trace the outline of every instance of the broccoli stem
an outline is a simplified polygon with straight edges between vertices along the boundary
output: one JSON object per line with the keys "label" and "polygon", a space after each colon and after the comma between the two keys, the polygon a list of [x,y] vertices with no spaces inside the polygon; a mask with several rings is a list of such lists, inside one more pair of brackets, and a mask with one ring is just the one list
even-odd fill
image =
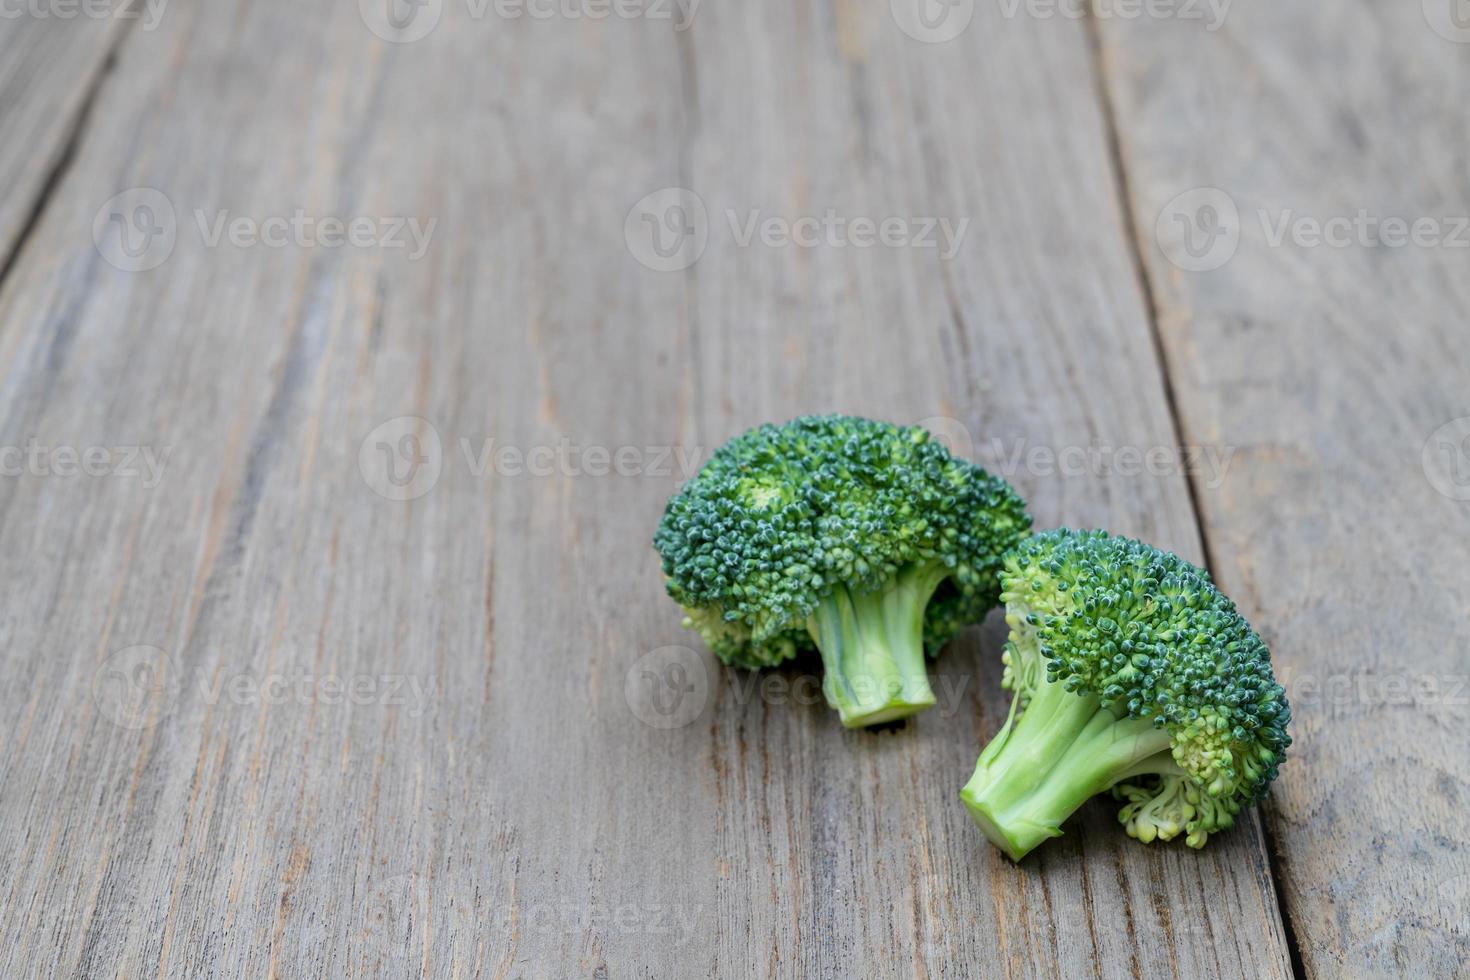
{"label": "broccoli stem", "polygon": [[807,628],[821,654],[824,666],[823,690],[829,704],[839,712],[842,724],[852,729],[907,717],[934,705],[936,700],[927,678],[923,645],[925,609],[939,584],[949,575],[949,569],[938,561],[912,565],[900,571],[884,588],[862,594],[840,585],[821,601],[807,621]]}
{"label": "broccoli stem", "polygon": [[1061,835],[1060,825],[1087,800],[1125,779],[1147,773],[1176,774],[1182,771],[1172,760],[1170,734],[1147,719],[1126,717],[1091,694],[1070,692],[1059,682],[1048,680],[1039,685],[1018,721],[1014,704],[1006,724],[981,754],[973,776],[961,794],[977,825],[995,845],[1016,861],[1047,839]]}

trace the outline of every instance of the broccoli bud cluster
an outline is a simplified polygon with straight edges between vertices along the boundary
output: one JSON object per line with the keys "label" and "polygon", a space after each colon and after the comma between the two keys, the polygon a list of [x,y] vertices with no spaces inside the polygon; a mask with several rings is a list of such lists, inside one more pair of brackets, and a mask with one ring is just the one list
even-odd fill
{"label": "broccoli bud cluster", "polygon": [[927,430],[832,414],[760,426],[727,442],[669,502],[654,538],[670,594],[686,611],[686,625],[697,630],[723,662],[744,667],[772,666],[814,646],[824,654],[829,696],[847,723],[871,724],[903,716],[899,703],[886,704],[885,684],[913,687],[915,711],[929,695],[922,674],[922,650],[933,654],[959,630],[978,621],[997,603],[1002,557],[1031,527],[1024,505],[1009,485],[968,461],[955,458]]}
{"label": "broccoli bud cluster", "polygon": [[997,602],[1002,555],[1028,531],[1031,522],[1020,499],[1008,485],[976,465],[952,456],[927,430],[832,414],[764,425],[731,439],[669,502],[654,539],[672,597],[684,607],[689,622],[725,662],[744,667],[770,666],[814,645],[806,621],[837,587],[862,596],[884,590],[904,567],[930,563],[941,571],[946,588],[928,604],[924,642],[932,655],[962,627],[978,621]]}
{"label": "broccoli bud cluster", "polygon": [[[1258,802],[1274,779],[1288,744],[1289,705],[1274,676],[1265,644],[1203,570],[1149,545],[1103,532],[1063,529],[1033,535],[1007,557],[1001,579],[1011,637],[1006,649],[1004,683],[1015,691],[1011,720],[986,752],[966,793],[978,820],[1003,824],[1017,819],[1015,787],[997,790],[1009,780],[1006,756],[1026,754],[1028,740],[1016,737],[1039,699],[1054,713],[1059,705],[1088,724],[1086,738],[1061,745],[1053,762],[1103,782],[1078,781],[1072,808],[1104,788],[1127,802],[1120,815],[1130,834],[1145,842],[1186,833],[1189,845],[1202,847],[1209,834],[1229,826],[1240,809]],[[1072,810],[1059,814],[1030,812],[1026,818],[1054,828]],[[1137,737],[1134,754],[1123,758],[1113,748],[1124,737]],[[1115,767],[1105,772],[1089,766],[1108,752]],[[1059,714],[1050,717],[1049,731],[1057,730]]]}
{"label": "broccoli bud cluster", "polygon": [[746,668],[773,666],[813,647],[822,656],[824,694],[845,725],[856,728],[906,717],[935,703],[924,665],[955,634],[1003,602],[1009,628],[1001,686],[1014,692],[1008,719],[982,753],[962,797],[987,837],[1016,861],[1049,837],[1089,798],[1107,792],[1124,803],[1118,819],[1143,843],[1180,836],[1196,848],[1266,794],[1289,745],[1290,710],[1262,640],[1203,570],[1153,546],[1100,531],[1054,530],[1030,536],[1030,517],[1010,485],[950,453],[925,430],[833,414],[758,427],[731,440],[670,500],[654,537],[669,592],[721,661]]}

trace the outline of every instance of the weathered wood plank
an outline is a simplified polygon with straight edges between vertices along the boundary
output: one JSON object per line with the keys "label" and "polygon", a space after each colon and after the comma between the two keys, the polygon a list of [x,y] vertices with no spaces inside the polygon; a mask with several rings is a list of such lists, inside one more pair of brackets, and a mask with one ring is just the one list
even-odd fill
{"label": "weathered wood plank", "polygon": [[[1470,600],[1470,496],[1466,491],[1470,364],[1466,354],[1467,268],[1464,96],[1470,77],[1470,47],[1446,39],[1456,33],[1446,4],[1339,4],[1325,20],[1296,5],[1237,4],[1217,35],[1170,23],[1104,24],[1106,61],[1133,198],[1187,439],[1234,447],[1229,479],[1198,494],[1217,576],[1268,638],[1294,701],[1296,743],[1267,810],[1291,923],[1308,973],[1323,976],[1462,976],[1470,953],[1470,872],[1465,805],[1470,789],[1470,667],[1463,622]],[[1426,219],[1418,246],[1390,227],[1354,229],[1360,210],[1371,219]],[[1345,245],[1314,245],[1312,225],[1346,217],[1334,232]],[[1205,204],[1239,239],[1210,237]],[[1194,235],[1195,257],[1181,250],[1185,230]]]}
{"label": "weathered wood plank", "polygon": [[[67,19],[55,15],[61,7],[42,5],[8,7],[0,34],[0,188],[0,269],[18,244],[17,240],[37,206],[37,199],[69,146],[90,95],[105,69],[106,59],[124,31],[138,21],[119,15],[125,4],[106,17],[82,17],[79,12]],[[101,13],[102,4],[91,8]],[[157,24],[150,16],[150,29]]]}
{"label": "weathered wood plank", "polygon": [[[716,443],[751,420],[833,408],[902,419],[952,417],[985,461],[1004,471],[1015,454],[1100,446],[1175,449],[1173,433],[1115,191],[1084,25],[1009,19],[980,4],[968,29],[950,44],[917,44],[870,6],[841,3],[833,11],[774,3],[705,9],[690,39],[698,72],[696,120],[687,179],[711,215],[708,247],[691,274],[693,374],[689,382],[699,444]],[[995,658],[1003,634],[993,630],[984,641],[961,643],[938,662],[942,680],[965,692],[953,710],[927,713],[900,735],[846,734],[816,715],[794,719],[786,706],[721,704],[715,719],[723,798],[733,811],[720,822],[720,845],[739,874],[721,888],[722,919],[742,922],[739,932],[719,937],[725,963],[755,944],[795,958],[798,975],[858,975],[885,950],[914,949],[928,973],[1043,975],[1287,975],[1289,968],[1258,828],[1252,821],[1203,852],[1143,847],[1122,834],[1110,805],[1096,804],[1067,836],[1017,869],[979,838],[955,798],[980,748],[1005,715]],[[1039,525],[1109,525],[1199,558],[1198,540],[1183,476],[1050,475],[1024,467],[1010,475],[1032,503]],[[822,216],[828,207],[845,217],[929,216],[970,222],[957,254],[946,262],[931,249],[739,248],[729,218]],[[751,907],[752,890],[802,901]]]}
{"label": "weathered wood plank", "polygon": [[[1002,975],[1286,975],[1286,954],[1258,826],[1252,820],[1202,853],[1130,842],[1101,803],[1026,866],[1010,866],[970,826],[956,794],[1002,715],[996,624],[947,651],[938,672],[947,703],[897,733],[843,733],[827,710],[721,670],[702,650],[644,658],[661,647],[697,647],[664,596],[647,538],[682,464],[752,422],[829,408],[936,422],[996,466],[1027,448],[1175,445],[1117,197],[1083,29],[977,12],[959,40],[926,46],[897,31],[886,4],[706,6],[686,33],[666,21],[473,20],[456,4],[423,40],[390,45],[366,30],[353,8],[261,2],[172,8],[156,31],[130,36],[71,166],[0,295],[0,435],[5,445],[148,447],[161,477],[22,475],[0,483],[0,578],[8,592],[0,699],[0,926],[3,975]],[[1182,474],[1052,476],[1012,472],[1043,525],[1103,523],[1200,557]],[[952,259],[929,248],[736,247],[725,211],[790,220],[830,208],[847,217],[970,220]],[[438,219],[426,249],[206,244],[223,211],[255,220],[307,216]],[[689,269],[661,274],[639,263],[636,200],[671,184],[698,192],[709,220],[706,253]],[[94,247],[91,230],[102,202],[132,187],[161,193],[115,205],[139,236],[172,213],[173,249]],[[691,723],[668,729],[648,698],[643,672],[695,685]]]}
{"label": "weathered wood plank", "polygon": [[[586,727],[548,721],[585,716],[587,673],[565,664],[597,641],[585,616],[557,615],[566,595],[579,594],[574,550],[549,548],[516,530],[548,483],[493,486],[454,462],[435,494],[409,504],[380,499],[359,472],[357,447],[378,421],[412,412],[435,419],[457,460],[453,436],[525,439],[541,399],[528,351],[562,279],[582,275],[576,266],[534,265],[535,242],[557,249],[597,231],[613,215],[565,210],[597,161],[633,173],[639,155],[612,153],[670,113],[641,114],[664,65],[630,28],[591,38],[566,30],[509,36],[494,23],[392,49],[372,36],[349,7],[246,3],[178,9],[155,33],[130,37],[76,160],[1,298],[4,444],[138,445],[170,451],[165,479],[22,477],[4,485],[7,603],[3,826],[5,975],[407,975],[590,973],[602,942],[629,963],[636,934],[610,931],[587,876],[608,838],[607,796],[577,785]],[[382,249],[204,247],[192,210],[250,215],[462,216],[420,261]],[[104,261],[90,239],[94,211],[127,186],[157,187],[172,200],[178,242],[162,266],[130,274]],[[367,685],[356,699],[317,684],[279,703],[229,684],[277,676],[342,678]],[[538,690],[508,652],[503,684],[491,668],[502,649],[562,664],[560,687]],[[147,690],[148,676],[112,671],[139,665],[170,668],[164,698],[125,699]],[[642,303],[590,288],[574,296],[628,308],[635,323]],[[148,661],[117,661],[116,652],[143,643],[164,651]],[[673,946],[637,959],[667,976]],[[508,79],[533,76],[539,98],[518,97]],[[612,49],[579,65],[597,39]],[[531,565],[532,548],[562,569]],[[595,311],[565,310],[579,327]]]}

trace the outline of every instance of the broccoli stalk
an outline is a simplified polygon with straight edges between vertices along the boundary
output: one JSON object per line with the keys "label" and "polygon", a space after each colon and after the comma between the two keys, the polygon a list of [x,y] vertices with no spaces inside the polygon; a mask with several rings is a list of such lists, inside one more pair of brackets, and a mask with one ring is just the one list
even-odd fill
{"label": "broccoli stalk", "polygon": [[955,458],[924,429],[843,416],[806,417],[750,430],[720,447],[696,476],[670,499],[654,538],[669,593],[685,610],[685,625],[696,630],[724,663],[749,668],[771,667],[815,646],[824,664],[823,691],[847,727],[858,727],[903,718],[936,703],[924,665],[958,630],[978,621],[998,602],[1001,557],[1029,531],[1030,519],[1012,488],[974,464]]}
{"label": "broccoli stalk", "polygon": [[925,612],[932,595],[951,571],[941,562],[934,561],[907,566],[885,587],[865,594],[840,585],[818,603],[815,611],[807,620],[807,630],[821,654],[824,669],[823,690],[829,704],[838,710],[845,727],[862,727],[904,718],[934,705],[936,700],[927,676],[923,644]]}
{"label": "broccoli stalk", "polygon": [[1211,834],[1231,826],[1235,813],[1263,797],[1288,746],[1289,705],[1274,679],[1266,646],[1202,571],[1170,554],[1129,539],[1063,529],[1033,536],[1008,557],[1001,578],[1011,636],[1006,648],[1004,685],[1015,691],[1007,721],[982,753],[961,798],[988,839],[1015,861],[1060,831],[1061,824],[1089,798],[1109,790],[1128,802],[1118,817],[1130,835],[1143,842],[1170,839],[1185,831],[1188,845],[1201,848]]}
{"label": "broccoli stalk", "polygon": [[984,751],[962,796],[974,819],[990,841],[1016,861],[1048,838],[1061,835],[1060,824],[1086,801],[1126,779],[1146,774],[1182,774],[1182,770],[1172,762],[1170,734],[1149,719],[1129,718],[1091,694],[1079,696],[1057,681],[1043,681],[1018,720],[1013,714]]}

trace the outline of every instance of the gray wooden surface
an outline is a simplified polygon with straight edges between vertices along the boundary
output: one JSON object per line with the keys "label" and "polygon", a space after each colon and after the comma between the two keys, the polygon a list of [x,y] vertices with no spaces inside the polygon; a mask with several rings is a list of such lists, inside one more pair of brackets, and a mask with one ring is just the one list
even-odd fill
{"label": "gray wooden surface", "polygon": [[[1177,194],[1203,186],[1227,193],[1241,215],[1239,245],[1217,270],[1181,273],[1157,248],[1146,254],[1186,442],[1219,441],[1237,448],[1231,479],[1198,497],[1216,577],[1270,641],[1294,698],[1296,753],[1266,808],[1284,903],[1306,970],[1313,975],[1464,975],[1470,955],[1470,664],[1465,617],[1470,601],[1470,232],[1464,92],[1470,76],[1470,47],[1429,31],[1419,9],[1359,2],[1340,5],[1329,21],[1293,5],[1237,4],[1224,39],[1154,26],[1104,31],[1106,62],[1138,224],[1149,228]],[[1271,241],[1285,214],[1325,221],[1364,211],[1373,219],[1426,219],[1421,246],[1384,244],[1337,247]],[[1175,89],[1156,82],[1188,64],[1192,80]],[[1359,71],[1370,62],[1383,70],[1371,80]]]}
{"label": "gray wooden surface", "polygon": [[[1439,36],[1419,10],[1353,3],[1332,18],[1240,0],[1217,31],[1195,21],[1010,15],[1011,4],[958,4],[956,20],[917,29],[901,3],[706,2],[640,18],[506,18],[476,4],[444,3],[427,37],[389,42],[378,5],[170,2],[156,18],[0,21],[0,253],[0,447],[43,447],[0,479],[1,666],[0,974],[8,976],[1453,976],[1470,953],[1464,611],[1470,603],[1470,506],[1454,419],[1469,415],[1463,249],[1267,246],[1255,210],[1441,217],[1468,214],[1462,112],[1470,48]],[[811,663],[758,678],[723,670],[678,623],[647,541],[666,497],[699,458],[750,423],[831,409],[918,422],[1014,481],[1041,525],[1106,525],[1207,562],[1269,640],[1295,701],[1297,745],[1267,805],[1201,851],[1130,841],[1101,801],[1020,867],[987,846],[957,800],[980,746],[1004,718],[997,618],[955,642],[934,667],[940,706],[898,730],[846,733],[811,695]],[[946,220],[955,248],[741,240],[751,221],[822,215]],[[1187,273],[1166,215],[1198,220],[1206,185],[1236,201],[1245,231],[1228,262]],[[374,242],[333,248],[287,230],[283,245],[209,238],[221,221],[294,216],[369,219]],[[704,230],[702,255],[653,253],[644,214]],[[65,449],[111,453],[95,475],[66,475]],[[669,187],[688,188],[681,212],[637,203]]]}
{"label": "gray wooden surface", "polygon": [[39,213],[37,206],[49,196],[50,182],[67,161],[85,121],[79,116],[93,97],[107,70],[108,57],[124,34],[125,21],[117,18],[81,20],[23,16],[7,17],[0,29],[0,152],[0,186],[6,190],[0,198],[0,268],[7,268],[14,262],[14,251]]}

